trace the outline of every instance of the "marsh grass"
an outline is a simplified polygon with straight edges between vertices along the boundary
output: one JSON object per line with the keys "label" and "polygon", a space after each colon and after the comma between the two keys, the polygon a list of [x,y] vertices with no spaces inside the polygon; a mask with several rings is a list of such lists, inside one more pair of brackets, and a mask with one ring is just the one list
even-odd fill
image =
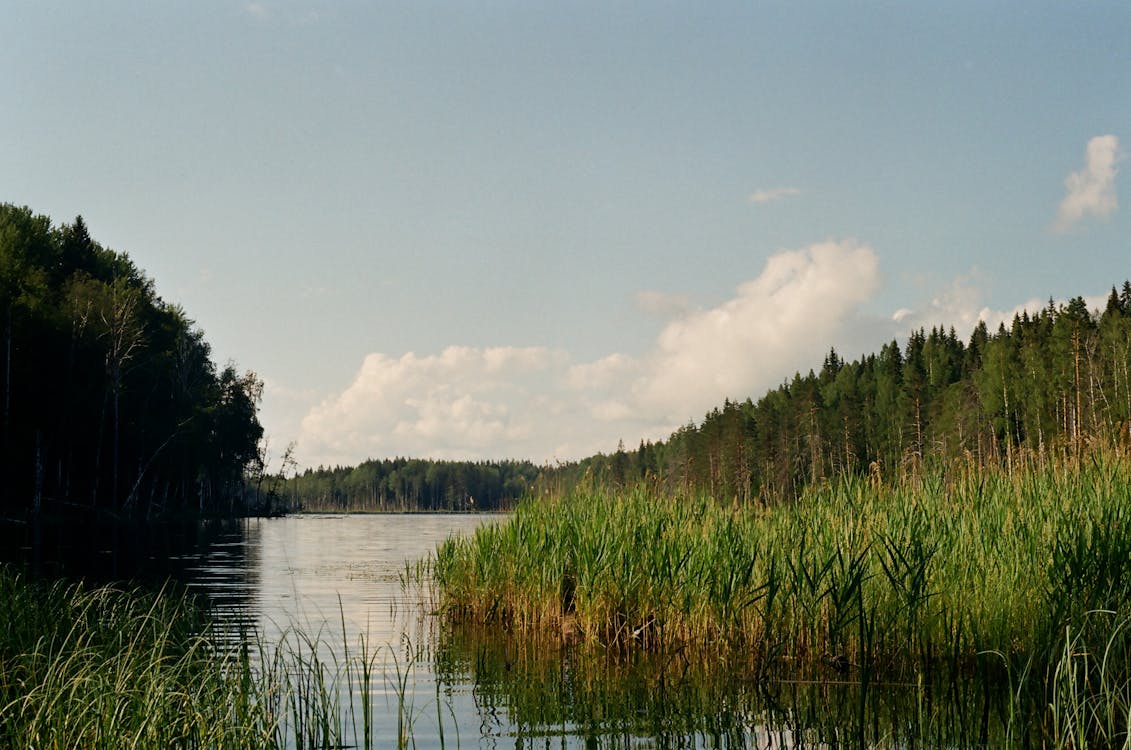
{"label": "marsh grass", "polygon": [[510,523],[481,528],[473,537],[450,540],[439,549],[434,567],[442,611],[451,622],[491,623],[542,638],[593,641],[608,649],[699,650],[760,677],[785,664],[803,672],[851,675],[851,679],[913,682],[942,672],[1012,681],[1028,712],[1034,704],[1058,738],[1103,731],[1114,742],[1127,742],[1127,628],[1131,611],[1131,462],[1118,456],[1098,456],[1077,464],[1039,467],[1013,474],[963,465],[921,475],[893,487],[865,478],[848,478],[815,487],[790,505],[740,507],[704,496],[665,498],[642,488],[616,494],[596,489],[520,506]]}
{"label": "marsh grass", "polygon": [[0,744],[10,747],[263,747],[274,730],[249,677],[246,660],[217,654],[208,640],[195,634],[205,623],[182,599],[167,595],[145,597],[109,587],[87,590],[73,584],[34,585],[6,570],[0,572],[0,599],[5,605],[4,631],[0,636]]}
{"label": "marsh grass", "polygon": [[[88,589],[78,584],[35,584],[6,568],[0,568],[0,599],[6,610],[0,628],[0,746],[15,748],[368,748],[375,747],[374,694],[391,692],[404,714],[413,676],[412,662],[396,663],[395,680],[388,683],[388,668],[378,660],[389,649],[374,648],[362,634],[351,650],[343,617],[340,638],[288,629],[269,644],[250,632],[234,642],[211,637],[208,621],[190,599],[165,591],[156,595],[110,587]],[[411,740],[411,724],[402,719],[396,747],[405,747]]]}

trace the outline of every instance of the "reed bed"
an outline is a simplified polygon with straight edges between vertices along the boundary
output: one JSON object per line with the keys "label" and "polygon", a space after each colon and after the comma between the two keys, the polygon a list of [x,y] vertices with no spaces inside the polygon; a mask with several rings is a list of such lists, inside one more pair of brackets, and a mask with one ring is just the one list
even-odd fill
{"label": "reed bed", "polygon": [[0,566],[0,602],[7,613],[0,620],[0,748],[176,748],[243,749],[375,747],[373,695],[384,693],[397,696],[401,729],[392,745],[405,748],[411,741],[410,727],[404,726],[413,664],[396,665],[396,680],[391,682],[386,664],[377,664],[380,651],[359,637],[355,651],[342,640],[290,630],[268,645],[251,633],[236,641],[211,637],[207,619],[188,598],[165,591],[157,595],[111,587],[89,589],[77,584],[38,584]]}
{"label": "reed bed", "polygon": [[450,620],[493,624],[551,638],[595,641],[611,648],[640,648],[670,652],[691,648],[744,667],[757,677],[783,667],[854,673],[853,679],[913,680],[941,669],[953,674],[990,672],[1040,693],[1055,713],[1088,713],[1087,732],[1104,723],[1110,736],[1126,737],[1131,679],[1126,636],[1131,614],[1131,461],[1099,456],[1082,463],[1030,469],[1020,474],[966,467],[928,473],[894,486],[864,478],[847,478],[815,487],[794,503],[774,507],[740,506],[705,496],[665,497],[641,488],[618,493],[594,489],[521,505],[509,523],[481,528],[473,537],[450,540],[438,550],[435,566],[441,609]]}

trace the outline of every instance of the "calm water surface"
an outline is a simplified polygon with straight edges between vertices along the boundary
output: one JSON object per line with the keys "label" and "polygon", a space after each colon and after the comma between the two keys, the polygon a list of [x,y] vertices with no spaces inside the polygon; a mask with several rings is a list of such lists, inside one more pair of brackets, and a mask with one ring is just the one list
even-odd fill
{"label": "calm water surface", "polygon": [[[398,722],[411,724],[409,747],[420,748],[966,748],[1002,747],[1006,719],[1004,692],[967,678],[941,684],[873,685],[863,691],[852,676],[818,675],[810,682],[789,674],[770,681],[752,679],[729,666],[683,653],[619,653],[565,644],[532,644],[502,629],[478,630],[438,622],[427,585],[404,588],[405,573],[452,534],[469,534],[482,524],[506,522],[505,515],[312,515],[167,529],[76,526],[43,528],[3,527],[0,557],[26,565],[34,576],[79,575],[93,582],[131,579],[156,585],[172,576],[211,602],[218,618],[218,635],[233,640],[249,634],[269,644],[285,639],[309,653],[312,645],[332,664],[347,652],[357,657],[362,638],[376,668],[368,693],[372,696],[375,747],[398,747]],[[339,703],[344,717],[360,702],[356,692]],[[361,735],[347,725],[345,741]]]}
{"label": "calm water surface", "polygon": [[403,587],[405,568],[426,557],[451,534],[469,534],[482,524],[505,522],[504,516],[458,515],[313,515],[248,521],[206,539],[193,553],[173,557],[177,576],[213,602],[223,630],[234,636],[251,631],[272,642],[296,630],[340,656],[344,644],[356,655],[363,636],[378,668],[372,687],[376,747],[397,747],[398,714],[412,723],[410,747],[533,748],[655,747],[738,748],[962,747],[986,746],[986,724],[962,713],[988,706],[977,694],[945,696],[913,685],[868,691],[866,701],[856,685],[780,681],[767,686],[728,672],[725,664],[690,664],[676,655],[583,655],[566,646],[532,646],[505,632],[461,632],[440,627],[425,590]]}
{"label": "calm water surface", "polygon": [[417,585],[405,586],[406,570],[429,556],[449,535],[470,533],[481,524],[505,521],[505,516],[454,514],[376,515],[304,515],[273,519],[251,519],[215,538],[195,552],[178,557],[180,576],[193,592],[204,595],[213,605],[221,635],[235,639],[251,631],[270,644],[284,637],[315,643],[330,662],[348,652],[356,656],[365,648],[376,666],[372,687],[376,747],[396,747],[399,712],[412,723],[412,736],[417,748],[453,746],[458,731],[461,746],[479,746],[479,741],[505,736],[511,728],[498,727],[482,735],[471,682],[438,682],[432,660],[436,639],[436,619],[429,605],[430,591]]}

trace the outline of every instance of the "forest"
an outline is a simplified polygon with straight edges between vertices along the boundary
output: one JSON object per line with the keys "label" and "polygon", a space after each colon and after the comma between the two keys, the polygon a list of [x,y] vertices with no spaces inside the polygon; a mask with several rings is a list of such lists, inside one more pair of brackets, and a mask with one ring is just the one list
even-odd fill
{"label": "forest", "polygon": [[964,343],[953,329],[915,330],[903,347],[893,340],[874,353],[849,362],[830,350],[819,370],[796,375],[757,400],[727,401],[707,414],[700,424],[688,424],[660,443],[641,442],[637,448],[598,455],[555,470],[554,482],[567,486],[585,483],[621,487],[643,481],[669,492],[703,490],[720,499],[766,502],[796,497],[804,488],[840,475],[869,475],[881,480],[918,472],[925,463],[944,466],[956,461],[1005,467],[1010,472],[1047,459],[1078,457],[1092,446],[1131,446],[1131,281],[1112,288],[1103,310],[1090,310],[1081,296],[1057,306],[1052,300],[1040,311],[1021,313],[992,331],[981,321]]}
{"label": "forest", "polygon": [[486,511],[511,509],[535,485],[541,470],[530,461],[441,461],[422,459],[396,458],[366,461],[355,467],[308,469],[285,482],[271,486],[270,498],[288,509],[314,511]]}
{"label": "forest", "polygon": [[232,363],[218,370],[202,332],[180,306],[163,301],[151,280],[125,255],[94,242],[82,218],[61,226],[25,207],[0,203],[0,472],[6,479],[0,509],[8,518],[81,509],[131,518],[152,518],[173,514],[236,514],[249,511],[245,478],[259,470],[259,442],[263,432],[256,413],[263,385],[253,372],[240,373]]}
{"label": "forest", "polygon": [[289,507],[466,509],[472,497],[480,508],[506,507],[527,488],[536,493],[562,493],[578,487],[626,488],[642,483],[671,495],[703,491],[719,499],[764,503],[794,498],[809,486],[843,475],[895,478],[954,461],[1016,469],[1047,459],[1075,456],[1089,447],[1131,444],[1131,281],[1112,288],[1103,310],[1090,310],[1082,297],[1021,314],[992,331],[981,321],[965,341],[952,329],[915,330],[902,347],[895,339],[876,352],[849,362],[831,350],[818,371],[801,372],[756,400],[728,401],[659,442],[641,441],[638,446],[552,466],[513,462],[498,464],[451,463],[401,459],[365,462],[357,467],[310,470],[279,485]]}
{"label": "forest", "polygon": [[916,330],[903,345],[893,339],[877,352],[848,362],[830,350],[819,370],[800,373],[757,399],[731,400],[662,440],[549,467],[522,461],[465,462],[401,458],[372,459],[356,467],[310,469],[288,476],[264,474],[257,409],[263,386],[253,372],[240,373],[232,363],[218,369],[203,334],[183,309],[160,298],[153,283],[127,256],[94,242],[82,218],[60,226],[26,208],[2,203],[0,210],[0,466],[7,480],[0,507],[11,518],[48,508],[89,508],[141,518],[173,513],[237,514],[294,510],[491,510],[510,507],[524,495],[583,486],[624,487],[641,483],[669,493],[704,491],[724,500],[769,502],[795,497],[807,487],[840,475],[894,477],[952,461],[1017,468],[1048,458],[1078,455],[1094,444],[1131,446],[1131,281],[1113,288],[1102,309],[1090,309],[1081,297],[1018,315],[993,331],[981,322],[964,341],[953,329]]}

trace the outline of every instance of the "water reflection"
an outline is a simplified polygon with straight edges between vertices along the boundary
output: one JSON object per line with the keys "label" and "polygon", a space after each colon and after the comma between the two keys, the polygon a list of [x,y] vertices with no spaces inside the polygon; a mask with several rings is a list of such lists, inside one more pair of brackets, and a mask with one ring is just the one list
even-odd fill
{"label": "water reflection", "polygon": [[[308,516],[146,530],[74,528],[42,531],[38,546],[30,528],[5,529],[4,553],[44,573],[78,575],[97,581],[126,578],[156,584],[170,576],[209,603],[216,617],[217,635],[231,642],[250,634],[270,643],[297,634],[332,662],[347,648],[356,655],[363,639],[374,660],[375,678],[369,688],[375,709],[373,739],[376,747],[395,747],[406,722],[415,747],[550,748],[721,748],[996,747],[1006,745],[1009,718],[1004,691],[986,690],[980,680],[925,681],[863,688],[853,681],[801,680],[790,674],[768,681],[700,654],[612,653],[595,646],[530,643],[503,631],[443,625],[420,603],[429,592],[402,588],[406,562],[423,558],[452,533],[466,533],[496,517],[459,515],[383,515],[379,516]],[[343,693],[341,715],[357,710],[360,695]]]}
{"label": "water reflection", "polygon": [[436,670],[442,681],[471,683],[484,737],[493,739],[489,746],[539,747],[668,748],[981,748],[1007,745],[1009,717],[1005,691],[986,688],[980,680],[925,680],[907,684],[862,685],[858,680],[815,674],[811,680],[786,675],[760,679],[705,656],[694,658],[684,652],[615,654],[596,646],[529,644],[503,633],[486,633],[476,628],[456,626],[441,632],[436,651]]}

